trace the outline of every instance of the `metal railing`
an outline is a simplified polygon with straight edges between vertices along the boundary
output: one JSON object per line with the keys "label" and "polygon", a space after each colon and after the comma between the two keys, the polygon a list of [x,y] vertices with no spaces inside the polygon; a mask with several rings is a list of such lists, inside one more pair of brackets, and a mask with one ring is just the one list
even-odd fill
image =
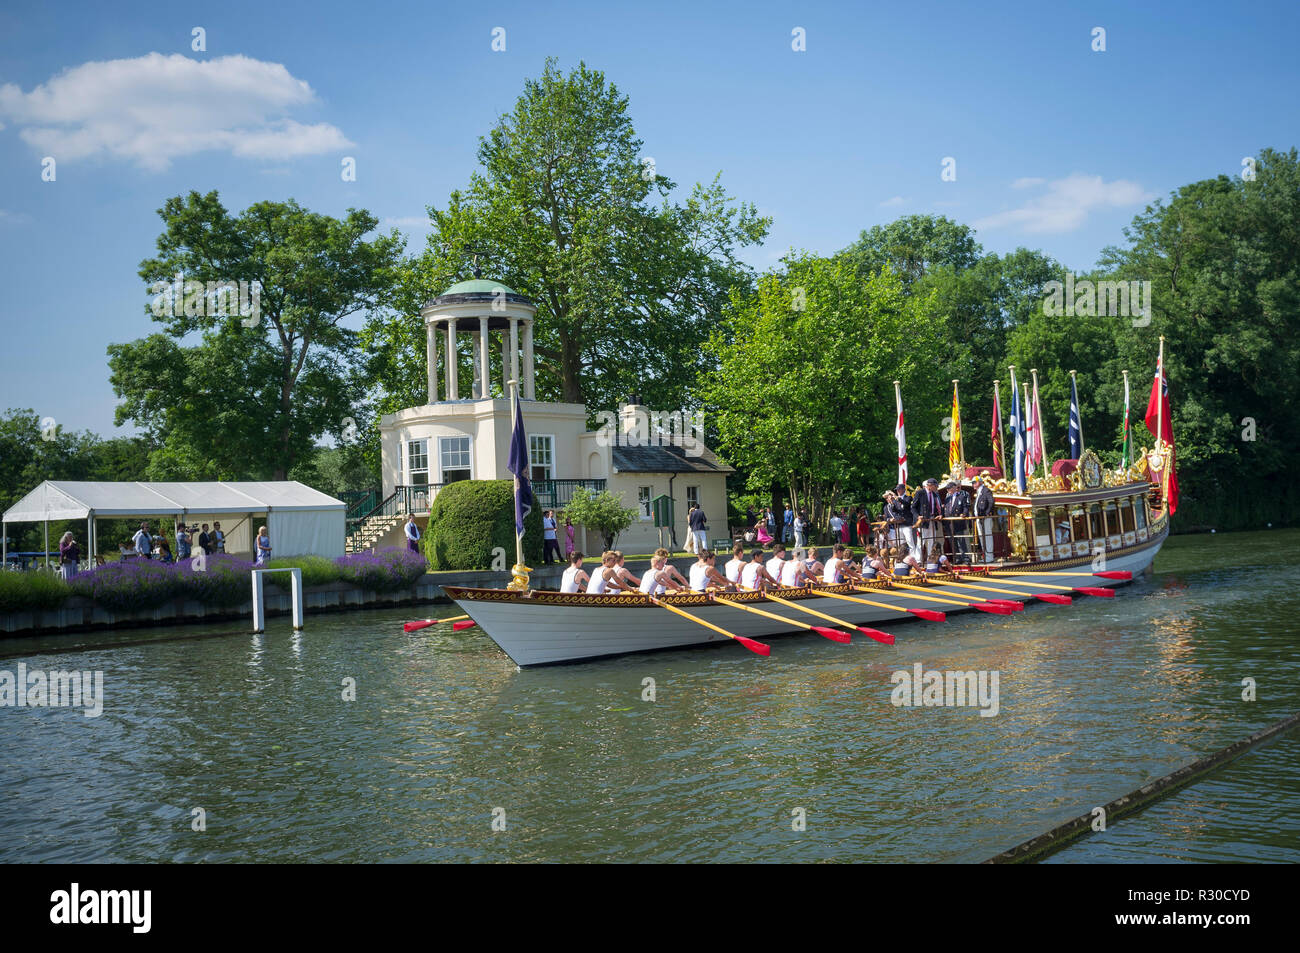
{"label": "metal railing", "polygon": [[571,500],[575,490],[582,488],[598,493],[606,488],[606,479],[567,479],[538,480],[532,483],[533,491],[538,504],[542,509],[558,509],[567,505]]}

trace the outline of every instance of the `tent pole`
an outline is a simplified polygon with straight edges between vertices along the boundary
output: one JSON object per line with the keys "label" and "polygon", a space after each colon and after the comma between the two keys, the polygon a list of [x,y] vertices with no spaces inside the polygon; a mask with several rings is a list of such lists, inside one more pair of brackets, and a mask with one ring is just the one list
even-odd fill
{"label": "tent pole", "polygon": [[0,569],[7,569],[7,521],[0,521]]}
{"label": "tent pole", "polygon": [[44,555],[45,567],[48,571],[50,567],[49,558],[49,526],[48,509],[44,523]]}

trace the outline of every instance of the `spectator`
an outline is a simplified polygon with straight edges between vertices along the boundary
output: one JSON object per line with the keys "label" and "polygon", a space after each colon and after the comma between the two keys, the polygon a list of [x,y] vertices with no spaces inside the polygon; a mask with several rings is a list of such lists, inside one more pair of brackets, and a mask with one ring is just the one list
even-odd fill
{"label": "spectator", "polygon": [[793,522],[794,516],[789,502],[787,501],[784,506],[782,525],[782,542],[790,542],[793,537]]}
{"label": "spectator", "polygon": [[708,551],[708,544],[707,533],[708,529],[707,518],[701,507],[697,506],[692,509],[688,519],[690,532],[695,541],[694,551],[698,554],[702,554]]}
{"label": "spectator", "polygon": [[547,509],[543,515],[543,537],[544,543],[543,564],[548,565],[555,561],[560,561],[560,553],[557,535],[558,525],[554,515],[554,511]]}
{"label": "spectator", "polygon": [[214,521],[212,536],[215,552],[220,553],[225,553],[225,537],[219,522]]}
{"label": "spectator", "polygon": [[177,560],[189,558],[191,554],[191,537],[183,522],[176,525],[176,541],[177,543],[176,556]]}
{"label": "spectator", "polygon": [[575,529],[570,518],[566,515],[565,523],[566,543],[566,558],[571,558],[577,550],[575,544]]}
{"label": "spectator", "polygon": [[694,533],[692,523],[697,506],[693,505],[689,508],[687,521],[688,525],[686,536],[685,550],[686,552],[698,555],[697,544],[697,539]]}
{"label": "spectator", "polygon": [[148,559],[152,559],[152,538],[148,528],[148,522],[142,522],[138,531],[133,537],[134,550],[138,556]]}
{"label": "spectator", "polygon": [[169,564],[175,561],[167,538],[160,535],[157,539],[157,554],[160,561]]}
{"label": "spectator", "polygon": [[840,536],[843,525],[843,521],[840,516],[838,511],[833,511],[829,521],[829,526],[832,539],[832,543],[840,542]]}
{"label": "spectator", "polygon": [[407,549],[412,552],[419,552],[419,541],[421,537],[419,529],[415,521],[413,514],[408,514],[405,526],[405,534],[407,542]]}
{"label": "spectator", "polygon": [[256,565],[263,566],[270,561],[272,549],[271,543],[266,526],[259,527],[257,538],[255,542]]}
{"label": "spectator", "polygon": [[794,518],[793,522],[794,544],[796,549],[802,549],[806,547],[807,543],[806,522],[802,509]]}
{"label": "spectator", "polygon": [[80,553],[79,548],[71,531],[64,533],[59,544],[60,573],[65,580],[70,580],[77,571],[79,566]]}
{"label": "spectator", "polygon": [[205,555],[210,555],[214,550],[212,538],[209,532],[208,524],[204,523],[202,526],[202,530],[198,538],[198,544]]}

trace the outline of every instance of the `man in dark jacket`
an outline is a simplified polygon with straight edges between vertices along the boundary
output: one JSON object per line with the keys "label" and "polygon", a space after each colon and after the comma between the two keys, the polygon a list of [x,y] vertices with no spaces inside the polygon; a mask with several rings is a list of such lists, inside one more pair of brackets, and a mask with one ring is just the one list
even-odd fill
{"label": "man in dark jacket", "polygon": [[922,488],[917,491],[913,499],[912,508],[925,556],[927,562],[932,558],[937,559],[939,538],[938,534],[939,520],[942,516],[941,502],[937,490],[938,486],[936,478],[928,478]]}
{"label": "man in dark jacket", "polygon": [[908,553],[919,558],[916,531],[914,527],[913,502],[911,497],[907,494],[905,485],[900,484],[893,490],[893,497],[886,510],[891,527],[900,546],[906,547]]}
{"label": "man in dark jacket", "polygon": [[952,540],[953,561],[966,563],[970,561],[969,521],[961,518],[971,516],[971,503],[969,493],[954,479],[948,483],[948,492],[943,504],[943,513],[946,519],[944,524],[946,537]]}

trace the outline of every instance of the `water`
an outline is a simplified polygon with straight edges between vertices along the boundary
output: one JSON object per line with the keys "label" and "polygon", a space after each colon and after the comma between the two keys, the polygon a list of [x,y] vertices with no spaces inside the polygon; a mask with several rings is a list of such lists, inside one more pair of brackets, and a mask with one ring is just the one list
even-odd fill
{"label": "water", "polygon": [[[280,618],[257,638],[231,624],[0,642],[0,669],[103,669],[106,700],[102,718],[64,709],[0,709],[0,861],[975,861],[987,858],[1297,711],[1299,602],[1292,567],[1300,560],[1300,531],[1173,538],[1157,560],[1155,574],[1104,600],[1080,597],[1071,608],[1035,604],[1009,618],[981,614],[897,625],[892,648],[863,638],[846,647],[810,635],[776,639],[767,660],[730,645],[520,672],[478,629],[401,631],[410,609],[311,615],[299,636]],[[1235,762],[1195,786],[1054,855],[1052,861],[1297,861],[1300,741],[1292,734]],[[1000,713],[985,719],[976,708],[898,708],[890,704],[891,673],[920,661],[927,669],[1000,670]],[[1257,679],[1258,701],[1240,700],[1244,677]],[[205,811],[206,832],[191,830],[194,808]],[[655,702],[641,700],[645,678],[655,679]],[[341,698],[348,678],[356,680],[356,701]]]}

